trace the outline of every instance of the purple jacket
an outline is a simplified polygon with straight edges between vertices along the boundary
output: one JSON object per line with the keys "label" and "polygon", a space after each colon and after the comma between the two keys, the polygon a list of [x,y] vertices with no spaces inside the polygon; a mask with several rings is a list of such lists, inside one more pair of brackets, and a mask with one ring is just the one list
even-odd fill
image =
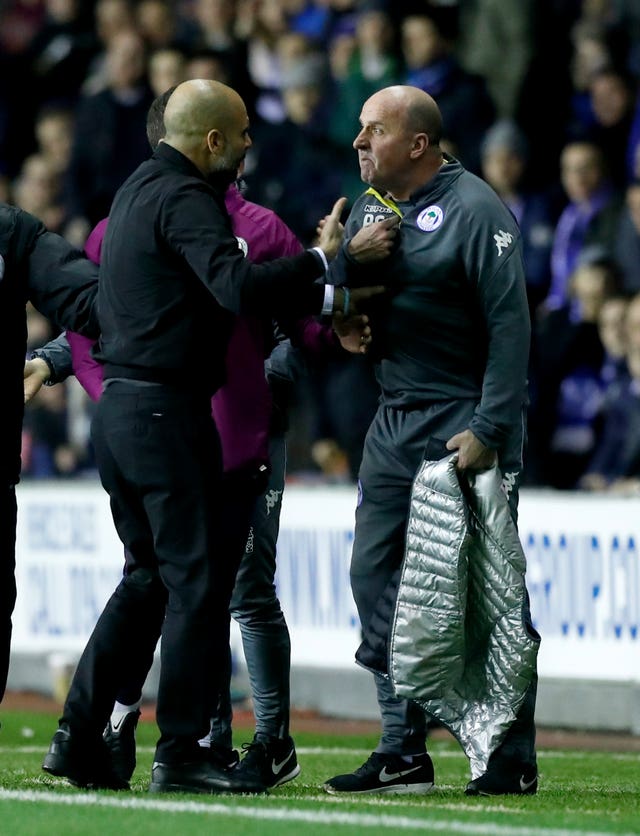
{"label": "purple jacket", "polygon": [[[268,463],[268,437],[272,403],[264,371],[264,361],[272,343],[271,322],[267,333],[264,321],[256,317],[238,316],[228,344],[226,360],[227,381],[212,397],[212,413],[221,438],[224,471],[228,472]],[[233,184],[227,192],[225,200],[235,233],[246,256],[256,263],[298,253],[303,248],[291,230],[274,212],[244,199]],[[68,331],[67,336],[71,347],[74,373],[92,399],[97,402],[101,394],[103,373],[101,365],[91,355],[92,341]],[[292,340],[314,354],[324,353],[328,349],[336,350],[337,341],[331,327],[322,325],[309,317],[296,322]],[[84,250],[92,261],[99,263],[102,242],[108,219],[102,219],[87,238]]]}

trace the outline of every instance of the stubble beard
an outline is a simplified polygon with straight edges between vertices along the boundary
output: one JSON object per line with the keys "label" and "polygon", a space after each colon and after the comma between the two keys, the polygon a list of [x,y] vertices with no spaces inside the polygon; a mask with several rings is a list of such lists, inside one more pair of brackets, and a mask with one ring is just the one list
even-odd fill
{"label": "stubble beard", "polygon": [[371,185],[374,178],[375,172],[375,168],[373,164],[370,160],[360,160],[360,172],[361,180],[365,183]]}

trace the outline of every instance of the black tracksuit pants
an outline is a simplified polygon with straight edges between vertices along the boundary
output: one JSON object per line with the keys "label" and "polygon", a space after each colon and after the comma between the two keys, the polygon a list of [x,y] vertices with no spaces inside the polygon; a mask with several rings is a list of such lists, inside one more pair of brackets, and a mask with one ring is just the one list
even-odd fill
{"label": "black tracksuit pants", "polygon": [[[438,460],[451,453],[444,446],[450,437],[468,427],[476,405],[473,400],[435,403],[422,409],[401,410],[380,405],[367,434],[359,476],[359,494],[351,568],[351,585],[363,629],[367,631],[378,602],[403,560],[406,530],[413,479],[423,459]],[[425,752],[426,718],[417,704],[396,697],[387,678],[374,673],[382,722],[382,735],[376,751],[408,755]],[[527,764],[535,764],[535,737],[534,716],[537,678],[527,693],[524,704],[501,746],[491,755],[490,765],[502,759]],[[518,500],[517,478],[521,472],[524,435],[524,422],[521,430],[515,428],[503,449],[498,451],[500,468],[503,474],[510,474],[509,503],[515,520]],[[534,633],[528,610],[524,615],[527,628]]]}

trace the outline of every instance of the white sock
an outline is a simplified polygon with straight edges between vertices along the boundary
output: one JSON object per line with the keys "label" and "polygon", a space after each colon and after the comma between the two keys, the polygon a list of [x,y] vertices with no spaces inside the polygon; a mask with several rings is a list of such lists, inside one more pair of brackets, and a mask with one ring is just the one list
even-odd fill
{"label": "white sock", "polygon": [[111,719],[112,724],[117,726],[124,716],[139,709],[141,704],[141,699],[131,705],[125,705],[117,701],[115,701],[110,720]]}

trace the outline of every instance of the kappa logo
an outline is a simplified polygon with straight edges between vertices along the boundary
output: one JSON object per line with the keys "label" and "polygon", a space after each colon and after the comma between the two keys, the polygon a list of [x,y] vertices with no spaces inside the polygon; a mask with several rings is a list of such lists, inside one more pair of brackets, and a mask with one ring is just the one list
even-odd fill
{"label": "kappa logo", "polygon": [[237,243],[239,248],[243,253],[244,257],[248,257],[248,251],[249,249],[247,241],[243,238],[239,236],[236,236]]}
{"label": "kappa logo", "polygon": [[247,541],[245,547],[245,553],[253,553],[254,549],[254,530],[253,526],[250,526]]}
{"label": "kappa logo", "polygon": [[383,214],[391,214],[393,210],[389,207],[384,205],[374,204],[365,204],[364,209],[364,213]]}
{"label": "kappa logo", "polygon": [[510,494],[515,486],[519,473],[520,472],[511,472],[504,474],[501,484],[501,489],[507,498],[509,500]]}
{"label": "kappa logo", "polygon": [[503,230],[499,230],[498,233],[494,234],[494,241],[497,247],[498,257],[502,255],[503,250],[507,248],[511,244],[513,240],[513,235]]}
{"label": "kappa logo", "polygon": [[267,511],[267,515],[271,514],[271,511],[278,503],[281,496],[283,492],[282,490],[275,490],[271,489],[265,496],[266,505]]}
{"label": "kappa logo", "polygon": [[436,205],[430,205],[419,213],[416,223],[418,227],[425,232],[432,232],[439,228],[442,224],[444,219],[444,214],[442,209]]}

